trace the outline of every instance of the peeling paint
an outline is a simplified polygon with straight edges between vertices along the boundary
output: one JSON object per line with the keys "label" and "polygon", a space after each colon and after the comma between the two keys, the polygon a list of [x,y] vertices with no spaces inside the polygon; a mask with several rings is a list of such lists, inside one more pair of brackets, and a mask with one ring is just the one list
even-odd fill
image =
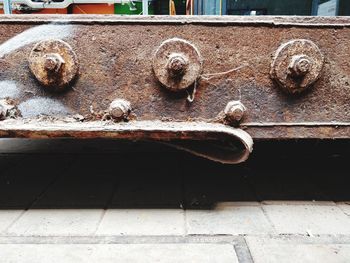
{"label": "peeling paint", "polygon": [[20,89],[19,89],[14,81],[4,80],[5,81],[0,81],[0,97],[1,99],[6,98],[16,98],[18,97],[20,93]]}
{"label": "peeling paint", "polygon": [[64,116],[70,113],[70,112],[62,103],[57,100],[49,98],[34,98],[26,101],[22,103],[18,106],[19,110],[21,111],[22,117],[26,118],[35,117],[42,115],[59,116]]}
{"label": "peeling paint", "polygon": [[49,24],[47,25],[42,25],[31,28],[19,34],[0,45],[0,58],[12,52],[29,44],[40,41],[46,39],[55,38],[55,39],[59,37],[61,39],[66,37],[70,35],[72,31],[72,25],[61,25]]}

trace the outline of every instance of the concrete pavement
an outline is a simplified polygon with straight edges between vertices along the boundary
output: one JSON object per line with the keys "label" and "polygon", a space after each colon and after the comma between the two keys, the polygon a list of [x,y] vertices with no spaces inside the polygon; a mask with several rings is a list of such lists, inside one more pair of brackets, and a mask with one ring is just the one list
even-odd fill
{"label": "concrete pavement", "polygon": [[225,166],[204,161],[186,154],[170,151],[165,153],[152,148],[135,152],[128,147],[99,143],[76,144],[68,142],[15,142],[3,141],[0,162],[2,166],[0,174],[0,262],[259,262],[350,262],[350,194],[347,190],[350,181],[344,158],[325,158],[328,163],[302,158],[297,161],[304,165],[285,168],[288,160],[281,159],[278,164],[257,158],[242,166]]}

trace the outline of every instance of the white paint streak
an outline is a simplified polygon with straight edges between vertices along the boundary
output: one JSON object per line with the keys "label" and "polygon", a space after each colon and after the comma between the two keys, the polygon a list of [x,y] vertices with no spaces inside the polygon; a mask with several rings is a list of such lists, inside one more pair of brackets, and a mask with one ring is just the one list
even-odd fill
{"label": "white paint streak", "polygon": [[70,35],[72,31],[72,25],[59,25],[49,24],[47,25],[42,25],[31,28],[19,34],[5,42],[0,45],[0,58],[12,52],[29,44],[40,41],[45,39],[56,38],[61,39]]}
{"label": "white paint streak", "polygon": [[34,98],[26,101],[20,104],[18,107],[21,112],[21,113],[24,118],[35,117],[42,115],[59,116],[61,116],[69,114],[69,110],[59,101],[54,99],[48,98]]}
{"label": "white paint streak", "polygon": [[20,93],[20,91],[15,82],[14,81],[4,80],[5,81],[0,81],[0,99],[7,98],[7,97],[14,98],[18,97]]}

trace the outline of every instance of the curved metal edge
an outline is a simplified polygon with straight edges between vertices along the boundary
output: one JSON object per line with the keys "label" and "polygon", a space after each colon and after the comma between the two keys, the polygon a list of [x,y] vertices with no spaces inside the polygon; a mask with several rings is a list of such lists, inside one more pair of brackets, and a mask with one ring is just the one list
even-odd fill
{"label": "curved metal edge", "polygon": [[240,129],[217,123],[195,122],[172,122],[150,121],[135,121],[119,123],[107,122],[99,121],[85,122],[57,120],[38,120],[19,119],[15,120],[7,120],[0,122],[0,137],[39,138],[102,138],[136,140],[149,140],[161,142],[196,155],[218,162],[229,164],[236,164],[246,161],[253,149],[253,139],[248,133]]}
{"label": "curved metal edge", "polygon": [[243,149],[241,149],[234,147],[222,147],[224,146],[214,142],[201,142],[201,144],[186,143],[186,142],[178,143],[180,142],[172,143],[164,143],[167,145],[175,148],[181,150],[188,152],[194,155],[224,164],[238,164],[246,161],[249,157],[253,149],[253,140],[251,136],[246,132],[240,129],[235,128],[231,128],[233,133],[232,134],[238,142],[242,143]]}

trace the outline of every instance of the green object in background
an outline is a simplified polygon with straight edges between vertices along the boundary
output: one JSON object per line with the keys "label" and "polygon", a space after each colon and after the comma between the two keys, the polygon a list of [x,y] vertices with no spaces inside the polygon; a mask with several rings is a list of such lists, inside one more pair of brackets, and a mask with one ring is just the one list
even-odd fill
{"label": "green object in background", "polygon": [[[120,3],[115,4],[114,7],[114,12],[115,14],[128,15],[138,15],[142,14],[142,1],[133,1],[134,5],[133,5],[130,3],[126,2],[122,4]],[[153,7],[150,3],[149,5],[149,15],[155,14],[154,13]]]}

